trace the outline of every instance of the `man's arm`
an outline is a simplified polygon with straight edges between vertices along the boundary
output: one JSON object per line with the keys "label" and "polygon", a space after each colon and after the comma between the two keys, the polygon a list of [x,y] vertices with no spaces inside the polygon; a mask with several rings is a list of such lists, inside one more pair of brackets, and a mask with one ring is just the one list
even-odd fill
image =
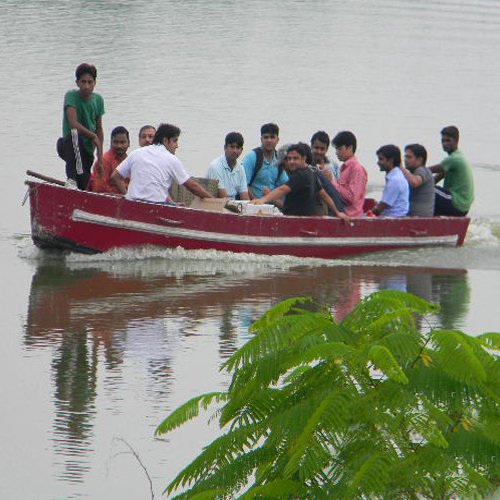
{"label": "man's arm", "polygon": [[191,177],[182,185],[185,187],[191,192],[195,195],[201,198],[212,198],[212,197],[195,179]]}
{"label": "man's arm", "polygon": [[252,201],[252,203],[257,204],[263,204],[277,200],[285,196],[291,192],[291,188],[285,184],[278,187],[266,194],[262,197],[257,199],[255,197]]}
{"label": "man's arm", "polygon": [[376,206],[371,210],[373,214],[378,215],[376,216],[380,215],[383,210],[390,207],[389,205],[381,201],[379,202],[378,202]]}
{"label": "man's arm", "polygon": [[333,200],[323,188],[319,192],[320,196],[323,201],[333,213],[335,213],[336,217],[343,219],[345,223],[350,224],[351,224],[351,220],[349,216],[348,216],[344,213],[339,211],[336,206]]}
{"label": "man's arm", "polygon": [[125,179],[116,168],[112,173],[110,179],[111,184],[113,184],[118,190],[121,194],[125,195],[127,192],[127,188],[125,183]]}
{"label": "man's arm", "polygon": [[248,200],[250,199],[249,195],[247,191],[243,191],[245,192],[240,192],[239,195],[240,200]]}
{"label": "man's arm", "polygon": [[218,188],[218,198],[227,198],[228,196],[227,191],[223,188]]}
{"label": "man's arm", "polygon": [[423,180],[422,176],[413,174],[402,165],[401,164],[400,169],[407,181],[411,188],[416,188],[423,184]]}

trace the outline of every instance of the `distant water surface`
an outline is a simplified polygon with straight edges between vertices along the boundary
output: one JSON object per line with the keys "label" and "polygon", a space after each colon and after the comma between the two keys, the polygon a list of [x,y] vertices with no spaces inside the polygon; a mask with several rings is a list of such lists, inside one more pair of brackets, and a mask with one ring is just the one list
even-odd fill
{"label": "distant water surface", "polygon": [[[202,424],[191,425],[166,440],[154,439],[154,428],[169,411],[195,394],[224,387],[228,378],[217,370],[221,362],[248,338],[248,326],[273,304],[289,296],[310,296],[329,304],[339,319],[369,292],[385,288],[407,290],[442,306],[440,312],[428,320],[432,326],[462,329],[473,334],[499,329],[497,290],[500,279],[500,211],[498,207],[500,110],[500,1],[329,1],[164,1],[160,0],[26,1],[3,0],[0,5],[0,32],[3,103],[0,123],[2,216],[0,222],[2,333],[0,372],[3,401],[0,431],[0,498],[47,499],[130,499],[151,497],[148,480],[127,445],[133,447],[149,472],[157,499],[166,484],[216,431]],[[385,180],[376,165],[374,152],[381,144],[420,142],[428,148],[430,164],[442,159],[439,131],[445,125],[456,124],[461,132],[461,148],[473,164],[476,188],[471,227],[464,248],[391,252],[329,262],[147,249],[115,252],[93,257],[39,252],[29,241],[29,207],[21,206],[26,168],[62,179],[64,166],[55,153],[55,139],[60,135],[63,94],[74,85],[74,68],[85,60],[98,66],[98,90],[107,103],[104,122],[107,147],[110,130],[119,123],[128,127],[135,148],[138,130],[144,123],[174,122],[183,129],[178,154],[192,174],[203,175],[209,162],[221,153],[225,134],[233,129],[243,132],[246,152],[258,144],[260,124],[273,120],[280,125],[282,143],[309,139],[314,131],[352,129],[358,137],[358,156],[368,169],[370,195],[379,196]]]}

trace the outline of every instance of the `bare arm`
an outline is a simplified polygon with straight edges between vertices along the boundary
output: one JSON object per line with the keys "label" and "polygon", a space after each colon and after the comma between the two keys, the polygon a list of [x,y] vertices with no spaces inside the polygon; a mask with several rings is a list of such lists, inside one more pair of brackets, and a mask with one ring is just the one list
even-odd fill
{"label": "bare arm", "polygon": [[381,212],[387,208],[389,208],[389,205],[381,201],[377,203],[377,204],[372,210],[373,214],[377,215],[377,216],[381,214]]}
{"label": "bare arm", "polygon": [[227,191],[223,188],[218,188],[218,198],[227,198],[228,196]]}
{"label": "bare arm", "polygon": [[195,195],[201,198],[212,198],[212,196],[195,180],[191,177],[182,185],[185,187],[191,192]]}
{"label": "bare arm", "polygon": [[125,182],[125,178],[121,175],[117,169],[115,169],[112,173],[110,177],[110,181],[118,190],[121,194],[125,195],[127,191],[127,190]]}
{"label": "bare arm", "polygon": [[239,196],[240,200],[249,200],[250,198],[248,192],[242,192],[238,194],[240,195]]}
{"label": "bare arm", "polygon": [[401,171],[408,182],[408,183],[412,188],[416,188],[422,185],[423,183],[423,178],[419,175],[412,174],[412,173],[403,166],[401,164],[400,169]]}
{"label": "bare arm", "polygon": [[333,200],[323,188],[319,192],[320,196],[323,201],[333,213],[335,213],[336,217],[342,218],[346,224],[351,224],[351,220],[349,216],[348,216],[344,213],[339,211],[336,206]]}
{"label": "bare arm", "polygon": [[266,194],[262,197],[258,199],[254,198],[251,203],[258,204],[264,204],[270,202],[275,201],[285,196],[291,192],[291,188],[285,184],[283,184]]}

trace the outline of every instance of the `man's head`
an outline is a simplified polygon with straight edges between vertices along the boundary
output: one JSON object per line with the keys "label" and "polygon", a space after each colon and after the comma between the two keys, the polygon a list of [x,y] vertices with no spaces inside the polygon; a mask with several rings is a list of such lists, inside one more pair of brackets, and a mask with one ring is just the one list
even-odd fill
{"label": "man's head", "polygon": [[153,140],[153,144],[158,145],[163,145],[170,153],[175,154],[175,152],[178,147],[178,140],[181,130],[177,126],[170,124],[160,124],[154,136]]}
{"label": "man's head", "polygon": [[112,130],[111,135],[111,149],[116,153],[118,157],[125,157],[127,150],[130,145],[129,134],[128,130],[122,126],[117,126]]}
{"label": "man's head", "polygon": [[96,67],[87,63],[82,63],[77,67],[75,71],[76,83],[79,89],[81,96],[85,99],[89,99],[95,87],[97,75]]}
{"label": "man's head", "polygon": [[241,133],[237,132],[231,132],[226,135],[225,140],[224,150],[225,154],[227,160],[230,165],[234,164],[241,154],[243,149],[244,139]]}
{"label": "man's head", "polygon": [[352,132],[348,131],[342,131],[337,134],[332,140],[332,144],[335,148],[337,157],[340,161],[344,162],[351,158],[355,154],[357,145],[357,141],[355,136]]}
{"label": "man's head", "polygon": [[396,146],[391,144],[392,145],[385,145],[379,148],[376,153],[378,159],[377,163],[381,171],[390,172],[393,168],[401,166],[401,153],[400,149]]}
{"label": "man's head", "polygon": [[327,133],[323,131],[317,131],[311,138],[311,150],[314,164],[323,164],[325,160],[326,154],[328,150],[330,142],[330,139]]}
{"label": "man's head", "polygon": [[269,152],[274,151],[278,143],[279,139],[279,127],[274,123],[268,123],[261,126],[261,144],[264,151]]}
{"label": "man's head", "polygon": [[405,147],[404,159],[406,168],[411,171],[414,171],[417,167],[425,166],[427,159],[427,152],[424,146],[414,143],[416,144],[410,144]]}
{"label": "man's head", "polygon": [[290,146],[287,151],[287,168],[291,171],[307,167],[307,152],[305,149],[303,144],[298,143]]}
{"label": "man's head", "polygon": [[459,129],[455,126],[447,126],[441,130],[441,139],[443,150],[449,154],[453,152],[458,148],[459,136]]}
{"label": "man's head", "polygon": [[156,132],[156,128],[154,126],[150,125],[144,125],[140,130],[138,136],[139,142],[139,146],[142,147],[150,145],[153,143],[153,139]]}

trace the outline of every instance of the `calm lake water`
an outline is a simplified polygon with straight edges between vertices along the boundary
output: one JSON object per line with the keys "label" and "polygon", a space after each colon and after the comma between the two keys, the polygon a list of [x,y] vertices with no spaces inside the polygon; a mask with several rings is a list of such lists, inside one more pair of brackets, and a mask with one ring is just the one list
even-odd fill
{"label": "calm lake water", "polygon": [[[3,0],[0,5],[0,31],[3,102],[0,124],[2,216],[0,220],[2,335],[0,362],[2,409],[0,420],[0,498],[46,499],[79,498],[106,499],[151,498],[150,483],[129,446],[136,452],[151,477],[153,494],[158,498],[166,484],[217,430],[198,421],[165,439],[154,439],[153,430],[168,412],[189,397],[224,386],[228,379],[217,367],[248,338],[248,326],[271,305],[290,296],[311,296],[330,305],[339,318],[370,292],[386,288],[405,289],[442,306],[430,324],[477,333],[500,330],[497,290],[500,279],[500,209],[498,205],[500,110],[500,1],[340,1],[222,2],[141,0],[68,2]],[[63,94],[74,85],[74,68],[85,60],[98,67],[98,90],[104,97],[106,146],[111,128],[122,123],[130,130],[134,148],[141,124],[171,121],[183,128],[178,155],[191,173],[202,176],[209,162],[221,153],[225,133],[235,129],[244,133],[247,151],[259,143],[259,125],[270,120],[280,124],[282,142],[306,140],[317,130],[353,129],[358,138],[360,160],[367,166],[371,195],[379,196],[384,180],[376,165],[374,151],[382,144],[420,142],[427,146],[431,164],[442,159],[439,129],[453,123],[461,130],[461,148],[474,166],[476,195],[469,234],[464,248],[400,251],[331,262],[148,249],[113,252],[99,256],[59,255],[39,251],[30,243],[28,206],[22,206],[26,168],[62,179],[64,166],[53,147],[60,132]]]}

